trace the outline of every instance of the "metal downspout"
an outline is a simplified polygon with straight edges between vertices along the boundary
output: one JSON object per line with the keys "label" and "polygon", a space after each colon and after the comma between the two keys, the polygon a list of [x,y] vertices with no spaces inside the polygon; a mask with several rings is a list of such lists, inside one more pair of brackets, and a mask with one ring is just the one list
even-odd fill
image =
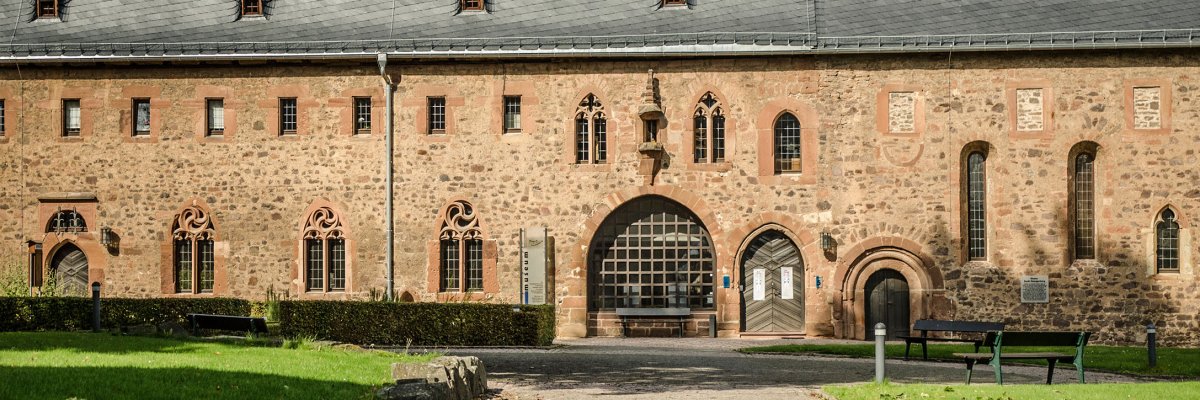
{"label": "metal downspout", "polygon": [[394,226],[394,208],[393,204],[394,192],[394,140],[393,127],[394,110],[393,99],[396,85],[387,71],[387,56],[381,52],[377,57],[380,73],[384,81],[385,109],[386,191],[385,205],[387,218],[386,235],[386,286],[385,299],[389,301],[394,300],[394,239],[395,235]]}

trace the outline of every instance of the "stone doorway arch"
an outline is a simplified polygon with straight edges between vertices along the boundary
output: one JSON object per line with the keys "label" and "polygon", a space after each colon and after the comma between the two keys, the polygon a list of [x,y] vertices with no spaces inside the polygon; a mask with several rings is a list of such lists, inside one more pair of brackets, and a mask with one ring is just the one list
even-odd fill
{"label": "stone doorway arch", "polygon": [[834,313],[835,337],[865,340],[867,327],[868,297],[867,293],[870,277],[880,271],[891,270],[899,274],[908,286],[908,320],[904,330],[908,330],[916,320],[930,318],[946,313],[950,305],[945,297],[943,279],[940,272],[934,267],[931,259],[916,250],[915,243],[900,238],[876,238],[854,247],[848,253],[852,258],[847,258],[848,262],[838,267],[835,274]]}

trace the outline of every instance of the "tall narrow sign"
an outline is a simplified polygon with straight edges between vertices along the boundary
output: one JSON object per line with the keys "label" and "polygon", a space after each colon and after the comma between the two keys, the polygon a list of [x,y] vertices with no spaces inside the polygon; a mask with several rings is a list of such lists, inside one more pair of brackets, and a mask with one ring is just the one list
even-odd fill
{"label": "tall narrow sign", "polygon": [[793,271],[793,267],[781,267],[781,276],[780,280],[781,288],[781,298],[790,300],[794,298],[794,294]]}
{"label": "tall narrow sign", "polygon": [[757,268],[753,270],[753,300],[757,301],[761,301],[765,299],[765,270],[761,268]]}
{"label": "tall narrow sign", "polygon": [[522,279],[521,285],[522,303],[536,305],[546,304],[547,298],[547,267],[546,263],[547,257],[547,236],[545,227],[527,228],[522,231],[521,251]]}

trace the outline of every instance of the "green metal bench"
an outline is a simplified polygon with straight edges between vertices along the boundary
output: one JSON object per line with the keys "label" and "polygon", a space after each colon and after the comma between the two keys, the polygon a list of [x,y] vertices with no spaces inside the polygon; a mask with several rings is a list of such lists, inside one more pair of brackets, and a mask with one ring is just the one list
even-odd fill
{"label": "green metal bench", "polygon": [[[995,331],[987,333],[984,343],[992,346],[992,351],[984,353],[954,353],[955,356],[964,358],[967,364],[967,384],[970,384],[974,365],[978,363],[985,363],[993,367],[997,384],[1003,384],[1001,365],[1001,360],[1022,359],[1044,359],[1048,362],[1047,384],[1051,384],[1055,366],[1059,361],[1072,363],[1076,368],[1080,384],[1085,382],[1083,363],[1083,352],[1090,336],[1090,332],[1017,332]],[[1074,347],[1073,353],[1061,352],[1004,353],[1004,348],[1014,346],[1045,347]]]}

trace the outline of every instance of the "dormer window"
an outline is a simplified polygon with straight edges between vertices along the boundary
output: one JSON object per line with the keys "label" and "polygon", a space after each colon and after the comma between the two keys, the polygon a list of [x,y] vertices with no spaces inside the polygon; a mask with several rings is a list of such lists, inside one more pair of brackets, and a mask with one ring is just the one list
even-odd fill
{"label": "dormer window", "polygon": [[263,0],[241,0],[241,12],[242,16],[263,16]]}
{"label": "dormer window", "polygon": [[663,7],[682,7],[687,5],[687,0],[662,0]]}
{"label": "dormer window", "polygon": [[37,18],[58,18],[59,14],[59,0],[37,0],[36,4],[37,6]]}
{"label": "dormer window", "polygon": [[484,0],[461,0],[461,7],[462,11],[484,11]]}

